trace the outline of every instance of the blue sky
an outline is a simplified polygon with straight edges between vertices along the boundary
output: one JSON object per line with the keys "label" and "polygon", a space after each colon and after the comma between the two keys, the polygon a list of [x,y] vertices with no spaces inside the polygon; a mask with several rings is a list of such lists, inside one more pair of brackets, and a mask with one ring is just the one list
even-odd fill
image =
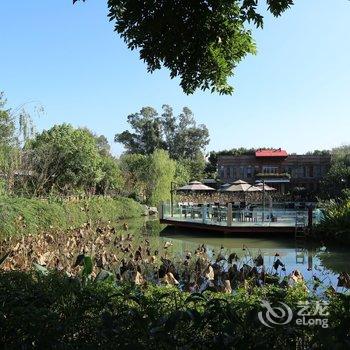
{"label": "blue sky", "polygon": [[[138,53],[129,51],[124,43],[113,31],[113,25],[107,21],[106,0],[93,0],[72,6],[72,0],[15,0],[9,1],[1,0],[0,5],[0,30],[2,34],[0,61],[0,89],[6,92],[9,105],[15,107],[30,101],[37,101],[45,107],[45,115],[35,119],[39,130],[46,129],[55,124],[68,122],[76,126],[86,126],[97,133],[106,135],[112,143],[114,134],[127,129],[126,116],[137,111],[143,106],[152,106],[160,111],[163,104],[170,104],[178,114],[183,106],[191,108],[199,123],[205,123],[209,128],[211,139],[208,151],[237,147],[274,146],[300,153],[315,149],[327,149],[350,142],[350,2],[346,0],[295,0],[296,4],[278,20],[267,15],[264,30],[254,30],[258,51],[258,55],[247,57],[240,65],[231,81],[235,88],[234,96],[223,96],[200,92],[187,96],[181,90],[176,79],[171,80],[166,69],[148,75],[145,64],[139,60]],[[119,144],[112,144],[114,154],[120,154],[123,150]],[[35,104],[28,104],[27,108],[31,110]]]}

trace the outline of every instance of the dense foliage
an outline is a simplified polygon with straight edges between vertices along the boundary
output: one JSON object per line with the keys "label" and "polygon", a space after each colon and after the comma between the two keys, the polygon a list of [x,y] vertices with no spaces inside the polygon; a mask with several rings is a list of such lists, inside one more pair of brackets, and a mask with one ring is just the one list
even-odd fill
{"label": "dense foliage", "polygon": [[154,206],[159,204],[161,201],[170,200],[170,195],[171,183],[174,182],[182,184],[187,182],[190,178],[191,174],[188,167],[184,166],[183,163],[170,159],[168,152],[163,150],[155,150],[152,154],[148,155],[136,154],[124,154],[120,160],[120,166],[125,177],[125,183],[124,190],[138,200]]}
{"label": "dense foliage", "polygon": [[[115,31],[124,39],[130,50],[139,49],[140,57],[147,65],[148,71],[152,72],[163,67],[169,68],[171,78],[179,77],[181,86],[186,94],[191,94],[197,89],[216,91],[222,94],[232,94],[233,88],[227,82],[228,78],[233,75],[235,68],[246,55],[255,53],[256,49],[251,33],[246,27],[247,23],[252,22],[258,27],[263,27],[263,18],[259,6],[263,1],[254,0],[176,1],[154,1],[108,0],[109,18],[115,25]],[[293,0],[266,0],[269,10],[274,16],[278,16],[293,4]]]}
{"label": "dense foliage", "polygon": [[5,108],[5,100],[2,93],[0,98],[0,195],[16,195],[30,197],[89,195],[103,195],[131,197],[147,204],[158,205],[160,201],[170,199],[171,182],[181,185],[192,179],[199,180],[204,176],[205,161],[204,150],[209,141],[208,129],[203,125],[197,125],[192,112],[186,107],[177,118],[173,113],[171,106],[164,105],[161,117],[152,107],[145,107],[141,111],[128,117],[133,132],[126,131],[116,136],[116,140],[123,143],[127,151],[118,159],[112,156],[111,148],[105,135],[97,135],[86,128],[76,128],[68,124],[56,125],[39,133],[34,132],[33,123],[29,115],[24,112],[17,116],[9,109]]}
{"label": "dense foliage", "polygon": [[350,244],[350,197],[349,197],[340,201],[335,201],[333,200],[323,203],[323,210],[324,216],[322,220],[320,225],[316,229],[316,233],[323,236],[326,239],[335,240],[340,242]]}
{"label": "dense foliage", "polygon": [[69,193],[69,189],[77,189],[81,188],[85,189],[94,188],[103,176],[100,165],[101,161],[96,142],[92,135],[84,129],[76,129],[67,124],[53,126],[52,128],[36,136],[27,146],[26,150],[28,154],[29,161],[34,172],[39,175],[35,177],[36,189],[36,193],[49,193],[53,191],[57,188],[56,192]]}
{"label": "dense foliage", "polygon": [[143,288],[125,283],[116,286],[113,281],[113,277],[107,274],[101,274],[94,280],[71,278],[58,274],[44,275],[31,273],[9,272],[0,274],[0,342],[10,348],[33,349],[37,348],[92,349],[126,348],[131,349],[216,349],[220,348],[231,349],[296,349],[303,343],[303,348],[319,348],[346,349],[349,343],[350,307],[350,296],[333,294],[329,296],[330,303],[328,320],[329,328],[299,326],[292,322],[286,325],[269,328],[260,323],[257,316],[259,311],[263,310],[261,303],[262,298],[273,303],[285,302],[295,311],[298,306],[298,302],[308,300],[307,294],[300,287],[282,288],[273,286],[262,288],[240,289],[234,295],[206,292],[202,294],[192,294],[181,292],[175,287],[150,286]]}
{"label": "dense foliage", "polygon": [[350,145],[345,145],[341,147],[335,148],[331,151],[331,168],[322,182],[322,188],[321,197],[325,199],[330,199],[345,198],[350,194],[348,193],[350,186]]}

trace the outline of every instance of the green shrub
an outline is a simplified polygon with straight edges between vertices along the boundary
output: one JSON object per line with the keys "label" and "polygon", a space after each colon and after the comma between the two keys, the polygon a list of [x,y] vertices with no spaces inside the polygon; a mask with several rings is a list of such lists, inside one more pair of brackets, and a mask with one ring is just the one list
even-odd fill
{"label": "green shrub", "polygon": [[272,328],[265,327],[258,319],[258,312],[262,310],[261,299],[273,302],[286,302],[293,310],[297,310],[297,303],[308,298],[305,289],[294,287],[284,289],[276,286],[255,288],[251,290],[239,289],[234,295],[208,292],[191,294],[182,292],[178,288],[149,285],[146,289],[128,284],[117,285],[110,279],[103,281],[83,281],[55,273],[51,273],[46,276],[33,273],[9,272],[0,274],[0,344],[9,349],[30,349],[34,348],[49,349],[229,349],[294,349],[303,344],[303,348],[346,349],[349,342],[350,312],[350,296],[333,294],[329,300],[329,328],[297,326],[294,322]]}
{"label": "green shrub", "polygon": [[322,220],[320,225],[316,227],[316,233],[325,237],[326,238],[339,241],[339,242],[350,243],[350,198],[340,202],[330,201],[326,204],[324,211],[324,216]]}

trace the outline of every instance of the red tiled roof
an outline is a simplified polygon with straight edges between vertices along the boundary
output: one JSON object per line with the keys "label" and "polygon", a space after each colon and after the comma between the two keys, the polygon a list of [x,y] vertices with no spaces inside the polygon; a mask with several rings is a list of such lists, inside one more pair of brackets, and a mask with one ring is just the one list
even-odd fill
{"label": "red tiled roof", "polygon": [[255,152],[255,156],[258,157],[287,157],[288,155],[286,151],[281,149],[264,149],[262,150],[258,150]]}

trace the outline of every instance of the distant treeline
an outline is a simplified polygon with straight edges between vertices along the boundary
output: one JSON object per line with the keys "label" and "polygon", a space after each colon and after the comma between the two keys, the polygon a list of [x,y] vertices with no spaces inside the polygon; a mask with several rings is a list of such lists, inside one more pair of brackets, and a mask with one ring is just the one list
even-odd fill
{"label": "distant treeline", "polygon": [[[163,105],[161,114],[151,107],[144,107],[138,112],[126,117],[131,128],[115,135],[115,142],[121,143],[126,151],[118,158],[112,155],[110,145],[105,135],[98,135],[86,128],[75,128],[68,124],[56,125],[40,133],[36,132],[34,123],[30,115],[24,111],[15,111],[7,109],[4,95],[0,93],[0,194],[32,197],[43,196],[67,196],[80,194],[122,196],[131,197],[143,203],[154,205],[170,198],[171,182],[181,186],[191,180],[201,180],[205,178],[217,178],[217,163],[219,155],[241,155],[254,154],[256,149],[237,148],[215,152],[205,153],[209,140],[209,131],[205,125],[197,124],[191,110],[185,106],[179,115],[175,115],[170,105]],[[332,167],[323,182],[321,197],[325,199],[342,197],[350,185],[350,146],[344,146],[328,151],[314,151],[307,154],[332,154]]]}

